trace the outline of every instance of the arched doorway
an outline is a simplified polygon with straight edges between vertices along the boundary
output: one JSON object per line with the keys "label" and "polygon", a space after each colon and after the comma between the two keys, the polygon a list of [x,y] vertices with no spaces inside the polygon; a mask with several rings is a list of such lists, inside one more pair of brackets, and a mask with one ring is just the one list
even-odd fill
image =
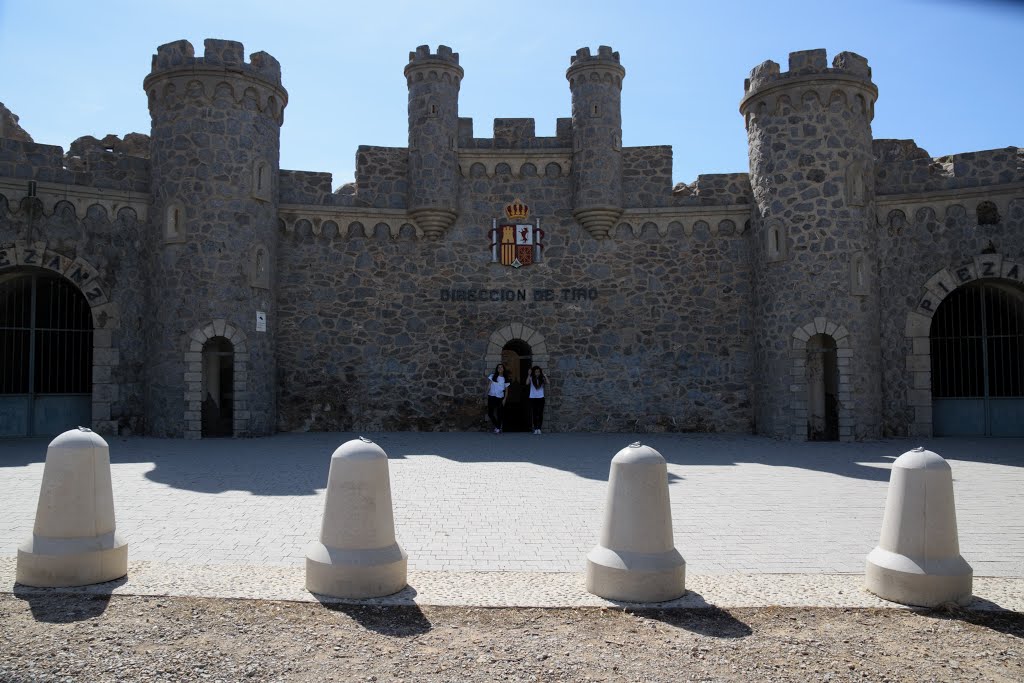
{"label": "arched doorway", "polygon": [[839,380],[836,340],[829,334],[815,334],[809,338],[806,347],[806,361],[805,368],[807,388],[807,439],[811,441],[833,441],[839,438],[838,394]]}
{"label": "arched doorway", "polygon": [[90,425],[92,420],[93,323],[90,305],[80,291],[65,278],[45,270],[29,269],[0,274],[0,436],[52,436],[76,426]]}
{"label": "arched doorway", "polygon": [[939,305],[932,319],[930,332],[931,380],[934,434],[938,436],[953,435],[1024,436],[1024,293],[1011,284],[992,280],[981,280],[958,287]]}
{"label": "arched doorway", "polygon": [[506,376],[511,385],[507,390],[507,399],[504,412],[504,432],[519,432],[530,431],[531,427],[529,409],[529,392],[527,384],[529,372],[532,365],[532,351],[530,346],[524,341],[520,339],[511,339],[503,346],[501,357],[506,369]]}
{"label": "arched doorway", "polygon": [[233,437],[234,369],[234,347],[228,339],[218,336],[207,340],[202,349],[202,390],[203,394],[202,411],[202,437]]}

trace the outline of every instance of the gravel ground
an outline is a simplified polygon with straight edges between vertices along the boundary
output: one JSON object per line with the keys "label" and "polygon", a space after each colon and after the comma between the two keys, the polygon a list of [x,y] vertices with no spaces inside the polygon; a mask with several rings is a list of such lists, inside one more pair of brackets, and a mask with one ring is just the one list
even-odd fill
{"label": "gravel ground", "polygon": [[611,608],[541,609],[348,605],[206,598],[48,593],[0,594],[0,681],[15,683],[31,681],[312,681],[316,680],[417,681],[1024,681],[1024,615],[1016,612],[990,611],[767,607],[724,609],[623,610]]}

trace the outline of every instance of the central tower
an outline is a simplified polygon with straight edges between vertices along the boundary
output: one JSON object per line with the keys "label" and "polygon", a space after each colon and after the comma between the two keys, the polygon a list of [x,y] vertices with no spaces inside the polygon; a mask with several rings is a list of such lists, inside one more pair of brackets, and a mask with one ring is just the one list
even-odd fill
{"label": "central tower", "polygon": [[458,177],[458,96],[464,72],[459,65],[459,55],[446,46],[439,45],[436,53],[430,53],[429,46],[424,45],[409,53],[409,62],[404,70],[408,87],[409,157],[408,173],[409,181],[407,206],[410,215],[428,239],[439,239],[457,218]]}
{"label": "central tower", "polygon": [[566,73],[572,96],[573,175],[575,182],[573,200],[573,216],[596,239],[606,239],[623,211],[622,178],[622,148],[621,91],[625,70],[619,63],[619,53],[606,46],[600,46],[596,56],[592,55],[589,48],[580,48],[572,58]]}

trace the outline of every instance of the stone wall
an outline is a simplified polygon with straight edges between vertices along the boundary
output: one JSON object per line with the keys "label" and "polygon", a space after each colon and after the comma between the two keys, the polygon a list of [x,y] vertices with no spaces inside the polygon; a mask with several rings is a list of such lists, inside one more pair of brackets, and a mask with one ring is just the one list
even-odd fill
{"label": "stone wall", "polygon": [[[278,268],[279,430],[412,429],[416,430],[483,429],[485,384],[493,333],[518,324],[535,331],[528,342],[547,353],[542,362],[551,380],[544,427],[554,430],[685,430],[747,432],[751,426],[750,272],[747,240],[739,232],[713,236],[706,223],[694,230],[643,230],[639,237],[624,227],[610,240],[596,241],[570,218],[571,177],[495,176],[462,179],[461,218],[440,243],[377,232],[375,237],[317,235],[298,229],[281,238]],[[488,231],[507,203],[517,197],[528,198],[545,231],[544,261],[518,270],[491,262]]]}
{"label": "stone wall", "polygon": [[0,137],[0,177],[21,179],[145,193],[149,191],[150,175],[148,153],[134,146],[130,155],[122,149],[102,145],[94,137],[95,145],[86,144],[80,137],[65,156],[62,147]]}
{"label": "stone wall", "polygon": [[360,146],[356,156],[356,191],[355,204],[359,206],[396,209],[405,208],[408,185],[408,148]]}
{"label": "stone wall", "polygon": [[912,140],[886,140],[874,140],[873,147],[876,160],[876,181],[879,194],[897,194],[990,186],[1024,181],[1024,150],[1015,147],[964,153],[932,158]]}
{"label": "stone wall", "polygon": [[149,303],[146,299],[148,284],[143,263],[143,224],[133,209],[123,209],[114,217],[104,207],[93,204],[80,213],[67,201],[56,204],[51,212],[31,213],[27,210],[15,211],[6,196],[0,196],[0,276],[10,267],[46,268],[61,273],[78,286],[92,306],[94,330],[93,385],[93,425],[99,431],[109,434],[142,434],[146,428],[142,401],[146,354],[143,332],[148,317]]}
{"label": "stone wall", "polygon": [[281,204],[329,204],[332,196],[332,173],[320,172],[287,170],[281,169],[279,176],[279,196]]}
{"label": "stone wall", "polygon": [[[994,191],[981,196],[997,200],[1009,207],[999,223],[980,226],[970,206],[979,200],[978,196],[933,197],[930,203],[927,196],[912,198],[901,208],[886,207],[890,213],[879,224],[881,278],[882,282],[881,339],[884,398],[883,433],[887,436],[930,435],[931,416],[928,407],[920,407],[930,395],[930,365],[916,366],[916,359],[929,354],[928,343],[916,342],[907,336],[908,324],[927,293],[926,284],[944,268],[954,272],[964,265],[973,266],[975,258],[996,258],[1024,263],[1024,189],[1002,193]],[[971,267],[971,279],[986,276]],[[947,207],[936,211],[935,207],[939,200],[945,200]],[[1018,291],[1024,282],[1016,280]]]}
{"label": "stone wall", "polygon": [[625,147],[622,156],[622,190],[624,206],[660,207],[672,205],[672,146]]}

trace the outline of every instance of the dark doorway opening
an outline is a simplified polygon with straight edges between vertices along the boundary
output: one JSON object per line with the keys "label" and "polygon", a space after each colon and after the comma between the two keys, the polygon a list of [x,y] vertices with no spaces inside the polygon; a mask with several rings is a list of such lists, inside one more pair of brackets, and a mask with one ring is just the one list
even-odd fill
{"label": "dark doorway opening", "polygon": [[91,309],[87,300],[74,285],[63,277],[42,269],[32,269],[0,274],[0,436],[53,436],[74,427],[91,425],[92,417],[93,323]]}
{"label": "dark doorway opening", "polygon": [[1024,436],[1024,295],[1015,285],[989,280],[966,284],[958,288],[943,300],[932,319],[930,337],[933,425],[935,435]]}
{"label": "dark doorway opening", "polygon": [[204,344],[202,354],[203,374],[202,437],[233,437],[233,392],[234,370],[234,352],[232,343],[224,337],[213,337]]}
{"label": "dark doorway opening", "polygon": [[817,334],[808,339],[806,360],[807,404],[808,423],[807,428],[807,439],[811,441],[835,441],[839,439],[838,388],[839,383],[836,342],[832,336],[824,334]]}
{"label": "dark doorway opening", "polygon": [[505,406],[503,424],[503,432],[522,432],[531,431],[528,380],[529,372],[532,365],[532,349],[524,340],[514,339],[506,343],[502,352],[502,361],[506,369],[506,377],[510,385],[507,390],[507,400]]}

